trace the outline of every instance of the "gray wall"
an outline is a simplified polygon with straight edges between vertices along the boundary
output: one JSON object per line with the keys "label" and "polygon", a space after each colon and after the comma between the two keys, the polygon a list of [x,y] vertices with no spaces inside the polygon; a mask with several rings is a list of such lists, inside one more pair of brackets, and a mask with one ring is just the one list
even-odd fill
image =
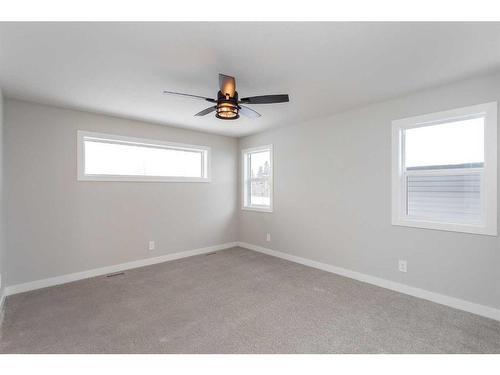
{"label": "gray wall", "polygon": [[[4,142],[5,148],[7,256],[5,260],[8,265],[4,276],[7,285],[11,285],[164,254],[230,242],[237,240],[237,140],[232,138],[179,129],[7,99],[5,103],[5,117]],[[212,150],[212,183],[97,182],[77,182],[76,133],[78,129],[84,130],[210,146]],[[156,240],[157,251],[147,251],[148,240]]]}
{"label": "gray wall", "polygon": [[1,280],[0,291],[0,304],[1,302],[1,297],[2,297],[5,285],[5,260],[4,262],[5,257],[4,252],[5,252],[4,235],[4,221],[3,196],[4,190],[3,157],[3,130],[4,124],[3,113],[4,113],[3,109],[4,101],[2,91],[0,87],[0,276]]}
{"label": "gray wall", "polygon": [[[498,237],[392,226],[391,221],[391,120],[492,101],[500,101],[500,74],[457,83],[344,113],[332,117],[274,130],[240,139],[240,148],[269,144],[274,144],[275,175],[274,180],[275,187],[274,214],[240,211],[240,240],[257,245],[440,293],[493,307],[500,308],[500,242]],[[397,269],[398,259],[407,259],[408,273],[400,273]],[[271,243],[265,241],[267,231],[273,235]]]}

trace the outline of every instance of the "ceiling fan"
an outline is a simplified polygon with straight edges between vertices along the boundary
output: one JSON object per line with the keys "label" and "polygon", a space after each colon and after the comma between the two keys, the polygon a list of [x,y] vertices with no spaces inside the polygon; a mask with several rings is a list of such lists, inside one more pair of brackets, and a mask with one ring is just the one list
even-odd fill
{"label": "ceiling fan", "polygon": [[261,116],[258,112],[241,104],[264,104],[288,102],[290,97],[286,94],[270,95],[247,97],[239,99],[236,87],[235,78],[224,74],[219,74],[219,85],[220,89],[217,95],[217,99],[207,98],[201,96],[169,91],[163,91],[164,94],[178,95],[201,99],[216,104],[195,114],[195,116],[204,116],[215,111],[217,118],[225,120],[233,120],[239,118],[240,113],[245,116],[251,118],[257,118]]}

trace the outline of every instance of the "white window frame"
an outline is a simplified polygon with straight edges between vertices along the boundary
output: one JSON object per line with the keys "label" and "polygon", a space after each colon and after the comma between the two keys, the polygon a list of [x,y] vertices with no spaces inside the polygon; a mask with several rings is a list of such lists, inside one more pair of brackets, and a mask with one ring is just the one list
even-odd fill
{"label": "white window frame", "polygon": [[[150,139],[140,138],[78,130],[77,133],[77,159],[78,181],[105,181],[128,182],[210,182],[211,162],[211,151],[210,147],[177,143]],[[93,174],[85,174],[85,140],[91,138],[108,141],[110,143],[130,145],[131,144],[159,148],[194,151],[202,153],[202,171],[203,177],[162,176],[115,175]]]}
{"label": "white window frame", "polygon": [[[273,212],[274,184],[273,182],[274,178],[274,170],[273,149],[273,145],[272,144],[268,145],[256,147],[241,150],[241,156],[242,194],[242,210],[255,211],[260,212],[271,213]],[[270,151],[270,206],[254,205],[247,204],[247,199],[249,202],[249,196],[250,192],[249,185],[250,181],[249,176],[250,171],[248,167],[248,156],[252,153],[259,152],[264,151]]]}
{"label": "white window frame", "polygon": [[[483,104],[466,107],[430,114],[392,121],[392,225],[480,234],[497,236],[497,105],[497,101]],[[435,222],[428,219],[417,220],[406,216],[406,175],[413,172],[404,171],[404,134],[406,129],[421,127],[475,117],[484,117],[484,167],[477,170],[482,174],[481,183],[481,218],[481,223],[477,225],[440,222]],[[424,173],[432,173],[441,174],[447,173],[455,175],[474,172],[470,169],[445,170],[427,171]]]}

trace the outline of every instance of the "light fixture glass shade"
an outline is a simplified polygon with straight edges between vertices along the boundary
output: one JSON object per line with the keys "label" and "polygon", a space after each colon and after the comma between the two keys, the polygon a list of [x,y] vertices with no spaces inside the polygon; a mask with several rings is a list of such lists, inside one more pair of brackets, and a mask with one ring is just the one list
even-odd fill
{"label": "light fixture glass shade", "polygon": [[236,104],[229,102],[222,102],[217,105],[216,116],[217,118],[224,119],[235,119],[239,118],[239,108]]}

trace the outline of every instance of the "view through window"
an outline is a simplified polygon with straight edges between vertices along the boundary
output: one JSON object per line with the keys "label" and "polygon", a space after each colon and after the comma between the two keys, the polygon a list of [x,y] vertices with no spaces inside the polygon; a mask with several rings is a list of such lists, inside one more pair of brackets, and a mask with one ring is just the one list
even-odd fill
{"label": "view through window", "polygon": [[415,218],[426,218],[438,221],[462,223],[481,223],[481,176],[484,164],[484,117],[450,122],[443,124],[407,129],[404,134],[405,166],[407,189],[407,216]]}

